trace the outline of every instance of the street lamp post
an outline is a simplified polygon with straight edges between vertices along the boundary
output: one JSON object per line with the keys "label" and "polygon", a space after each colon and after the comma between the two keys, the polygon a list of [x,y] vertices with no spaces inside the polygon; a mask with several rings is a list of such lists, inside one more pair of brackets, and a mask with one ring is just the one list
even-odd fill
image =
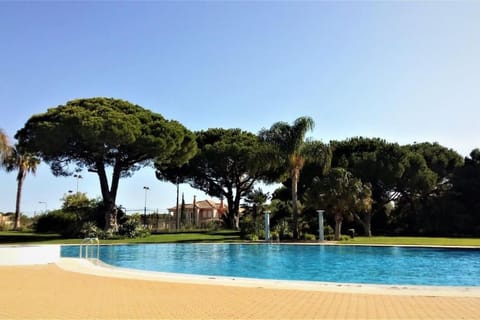
{"label": "street lamp post", "polygon": [[76,192],[78,195],[79,189],[79,179],[83,179],[83,176],[79,174],[74,174],[73,177],[77,179],[76,188]]}
{"label": "street lamp post", "polygon": [[144,225],[146,228],[147,224],[147,217],[146,213],[147,207],[147,191],[151,189],[147,186],[144,186],[143,189],[145,190],[145,194],[144,209]]}
{"label": "street lamp post", "polygon": [[47,202],[43,201],[39,201],[38,203],[40,204],[44,204],[45,206],[45,213],[46,213],[48,209],[47,208]]}

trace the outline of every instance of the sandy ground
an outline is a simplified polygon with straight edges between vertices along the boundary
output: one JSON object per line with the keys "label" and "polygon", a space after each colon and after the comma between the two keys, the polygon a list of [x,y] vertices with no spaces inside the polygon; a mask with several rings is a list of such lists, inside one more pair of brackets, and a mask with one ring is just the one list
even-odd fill
{"label": "sandy ground", "polygon": [[[477,292],[470,294],[465,292],[459,296],[442,296],[433,292],[433,295],[421,295],[405,293],[397,294],[393,291],[375,292],[357,292],[346,287],[335,290],[311,290],[270,288],[261,285],[235,286],[219,284],[192,284],[149,279],[145,278],[141,280],[124,277],[112,277],[100,272],[89,274],[67,270],[73,263],[28,266],[0,267],[0,319],[480,319],[480,297]],[[116,272],[104,268],[105,272],[113,274]]]}

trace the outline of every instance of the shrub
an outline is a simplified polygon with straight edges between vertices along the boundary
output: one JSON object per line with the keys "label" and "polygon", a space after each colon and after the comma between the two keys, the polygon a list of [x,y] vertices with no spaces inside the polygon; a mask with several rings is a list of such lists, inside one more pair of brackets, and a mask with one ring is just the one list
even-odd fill
{"label": "shrub", "polygon": [[293,238],[293,232],[288,232],[282,235],[284,236],[280,238],[283,240],[292,240]]}
{"label": "shrub", "polygon": [[271,231],[270,236],[271,240],[277,241],[280,240],[280,237],[278,232],[276,231]]}
{"label": "shrub", "polygon": [[[330,234],[325,236],[325,240],[332,241],[334,240],[334,234]],[[343,241],[350,240],[350,237],[345,235],[341,235],[340,240],[341,241]]]}
{"label": "shrub", "polygon": [[116,235],[114,230],[112,229],[104,230],[99,228],[97,236],[100,239],[106,240],[107,239],[116,239],[121,238],[117,235]]}
{"label": "shrub", "polygon": [[85,238],[93,238],[98,237],[102,230],[99,229],[93,221],[89,221],[84,223],[80,231],[80,235]]}
{"label": "shrub", "polygon": [[304,233],[303,235],[303,239],[309,241],[314,241],[316,240],[316,236],[314,234]]}
{"label": "shrub", "polygon": [[241,237],[245,239],[250,240],[249,237],[255,235],[257,239],[261,236],[264,227],[263,222],[260,222],[259,219],[256,219],[249,215],[243,218],[240,223],[240,231]]}
{"label": "shrub", "polygon": [[36,232],[45,233],[49,232],[58,233],[65,237],[75,237],[79,235],[81,227],[79,224],[78,218],[75,214],[68,212],[64,212],[61,210],[55,210],[40,216],[34,226],[34,229]]}
{"label": "shrub", "polygon": [[328,234],[330,235],[325,235],[325,240],[332,241],[334,241],[334,234]]}
{"label": "shrub", "polygon": [[125,237],[130,238],[145,237],[149,235],[149,231],[142,226],[140,221],[139,216],[135,215],[127,218],[124,223],[119,226],[119,230],[118,231],[119,235]]}
{"label": "shrub", "polygon": [[282,219],[278,221],[278,223],[273,227],[274,231],[278,233],[280,239],[292,239],[293,237],[293,233],[291,233],[289,225],[288,221],[284,220],[286,219]]}
{"label": "shrub", "polygon": [[324,235],[332,235],[334,234],[334,230],[330,225],[326,225],[325,227],[324,225]]}
{"label": "shrub", "polygon": [[254,241],[258,241],[259,239],[259,237],[255,234],[248,234],[243,237],[247,240]]}
{"label": "shrub", "polygon": [[218,221],[208,221],[205,225],[205,227],[206,229],[214,231],[222,229],[222,228],[224,225],[223,221],[216,220]]}

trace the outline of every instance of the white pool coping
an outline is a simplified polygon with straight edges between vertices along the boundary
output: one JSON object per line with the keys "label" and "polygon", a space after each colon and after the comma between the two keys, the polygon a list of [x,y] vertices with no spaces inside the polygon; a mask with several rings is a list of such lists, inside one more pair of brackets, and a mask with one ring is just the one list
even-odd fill
{"label": "white pool coping", "polygon": [[0,245],[0,266],[30,265],[44,264],[55,263],[59,261],[61,253],[61,245]]}
{"label": "white pool coping", "polygon": [[130,279],[190,284],[230,286],[253,288],[284,289],[292,290],[321,291],[343,293],[353,293],[387,295],[420,296],[476,297],[480,297],[480,287],[431,286],[389,285],[338,283],[306,281],[274,280],[234,277],[212,276],[146,271],[116,267],[92,260],[81,259],[77,258],[62,258],[55,264],[62,269],[71,272],[75,272],[97,276]]}

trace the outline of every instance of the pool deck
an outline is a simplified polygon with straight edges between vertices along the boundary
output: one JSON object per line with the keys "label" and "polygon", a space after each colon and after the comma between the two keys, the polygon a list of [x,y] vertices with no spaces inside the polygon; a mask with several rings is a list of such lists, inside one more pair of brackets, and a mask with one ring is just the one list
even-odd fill
{"label": "pool deck", "polygon": [[480,287],[466,288],[445,287],[441,288],[423,287],[320,284],[314,285],[302,282],[267,281],[235,278],[204,277],[135,271],[95,265],[84,260],[63,258],[54,264],[23,266],[0,266],[0,319],[480,319]]}

